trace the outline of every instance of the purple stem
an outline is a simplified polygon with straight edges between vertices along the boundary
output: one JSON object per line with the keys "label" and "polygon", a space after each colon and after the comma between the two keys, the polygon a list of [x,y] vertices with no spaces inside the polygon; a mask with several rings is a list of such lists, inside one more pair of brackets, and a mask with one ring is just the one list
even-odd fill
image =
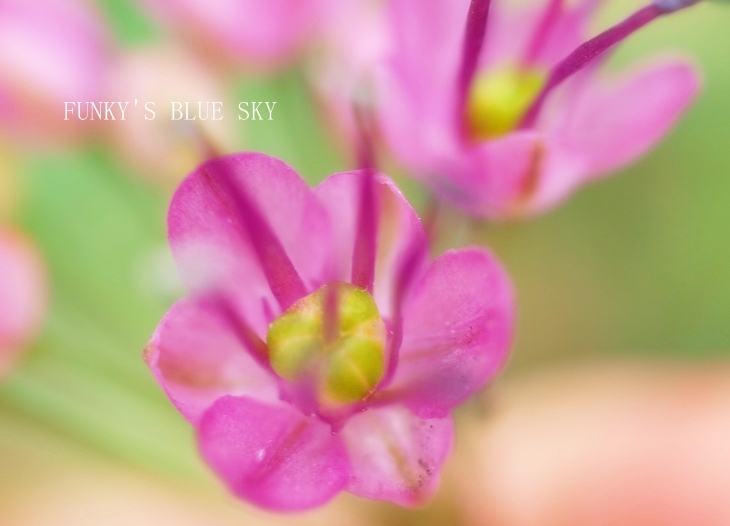
{"label": "purple stem", "polygon": [[308,293],[302,280],[277,236],[254,202],[239,185],[235,183],[235,175],[226,167],[226,161],[215,160],[205,165],[203,170],[209,183],[222,201],[232,208],[233,216],[240,218],[240,223],[247,230],[250,239],[273,294],[284,311],[294,302]]}
{"label": "purple stem", "polygon": [[577,47],[567,58],[557,64],[552,70],[545,85],[523,117],[520,128],[528,128],[534,125],[548,95],[558,86],[585,67],[609,48],[620,42],[639,29],[667,12],[653,3],[633,14],[623,21]]}
{"label": "purple stem", "polygon": [[468,134],[465,109],[468,99],[470,87],[477,68],[480,53],[483,46],[491,0],[471,0],[466,23],[463,46],[461,67],[459,73],[457,89],[457,120],[463,133]]}

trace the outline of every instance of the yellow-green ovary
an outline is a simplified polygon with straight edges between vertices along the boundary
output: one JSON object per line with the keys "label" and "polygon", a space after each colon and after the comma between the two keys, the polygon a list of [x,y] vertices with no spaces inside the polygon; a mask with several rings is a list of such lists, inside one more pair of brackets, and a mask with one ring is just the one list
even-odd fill
{"label": "yellow-green ovary", "polygon": [[472,84],[467,105],[467,120],[472,138],[479,140],[484,140],[498,138],[507,134],[516,129],[527,110],[544,85],[546,77],[544,72],[535,68],[503,67],[476,76]]}
{"label": "yellow-green ovary", "polygon": [[[375,388],[384,373],[386,330],[373,298],[367,291],[346,283],[332,283],[299,300],[271,324],[267,334],[270,363],[275,372],[286,380],[295,381],[305,378],[312,378],[317,384],[318,397],[325,403],[352,403],[362,400]],[[331,300],[334,293],[334,305],[330,308],[336,315],[336,326],[328,330],[325,318],[328,314],[327,302]]]}

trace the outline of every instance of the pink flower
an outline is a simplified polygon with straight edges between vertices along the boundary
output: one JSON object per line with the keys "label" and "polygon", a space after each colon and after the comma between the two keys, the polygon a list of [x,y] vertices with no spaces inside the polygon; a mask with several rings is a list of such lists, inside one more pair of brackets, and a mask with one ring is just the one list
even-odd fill
{"label": "pink flower", "polygon": [[426,7],[420,0],[392,0],[385,14],[389,48],[372,70],[373,102],[385,140],[400,162],[441,197],[480,217],[499,218],[539,213],[560,203],[581,185],[620,169],[644,154],[670,130],[698,92],[698,78],[691,66],[680,59],[648,64],[616,79],[604,74],[595,59],[626,36],[657,17],[687,6],[689,2],[658,1],[586,43],[588,23],[598,1],[584,0],[569,5],[559,0],[548,0],[542,5],[518,8],[499,2],[491,6],[484,0],[470,0],[435,0]]}
{"label": "pink flower", "polygon": [[197,0],[143,0],[143,4],[149,7],[161,22],[176,29],[197,47],[207,52],[210,57],[220,59],[221,55],[240,61],[260,66],[269,67],[289,62],[308,44],[315,38],[325,19],[331,18],[329,12],[334,5],[333,0],[216,0],[208,2]]}
{"label": "pink flower", "polygon": [[175,406],[195,426],[202,455],[235,494],[262,507],[278,510],[298,510],[321,505],[343,490],[360,496],[408,505],[420,504],[436,490],[441,467],[451,447],[453,431],[450,410],[467,399],[497,373],[506,357],[512,335],[513,301],[509,281],[494,257],[479,247],[451,251],[429,262],[424,231],[415,213],[390,180],[366,170],[335,174],[312,190],[287,164],[262,154],[242,153],[205,162],[184,181],[174,196],[168,216],[169,237],[174,257],[192,293],[173,306],[159,325],[145,353],[147,363]]}
{"label": "pink flower", "polygon": [[0,72],[0,120],[3,130],[14,138],[19,134],[35,139],[65,140],[72,136],[91,131],[90,123],[71,119],[65,121],[64,102],[100,101],[105,79],[106,41],[103,24],[94,10],[84,0],[0,0]]}
{"label": "pink flower", "polygon": [[22,234],[1,226],[0,231],[0,377],[5,376],[19,355],[37,334],[45,314],[47,298],[46,272],[40,256],[32,243]]}

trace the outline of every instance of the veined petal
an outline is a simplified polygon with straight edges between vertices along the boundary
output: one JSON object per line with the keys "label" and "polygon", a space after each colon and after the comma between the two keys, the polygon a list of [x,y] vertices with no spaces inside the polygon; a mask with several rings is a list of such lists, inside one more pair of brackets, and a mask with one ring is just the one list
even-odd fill
{"label": "veined petal", "polygon": [[572,107],[566,108],[565,117],[551,129],[560,148],[585,159],[589,178],[600,176],[623,167],[647,152],[652,147],[669,131],[697,95],[700,85],[699,78],[693,67],[684,61],[673,61],[642,69],[619,83],[602,85],[596,82],[592,88],[583,90],[582,95],[575,98]]}
{"label": "veined petal", "polygon": [[[428,261],[427,243],[424,230],[416,213],[392,181],[383,176],[376,176],[375,180],[378,221],[376,247],[376,262],[374,286],[374,296],[381,316],[390,317],[393,313],[393,307],[400,273],[408,257],[415,257],[418,261],[412,266],[419,271]],[[348,281],[351,274],[353,250],[357,231],[357,217],[362,180],[365,176],[365,172],[346,172],[330,176],[315,189],[315,193],[330,214],[330,220],[334,233],[334,245],[333,254],[337,254],[336,273],[334,278]]]}
{"label": "veined petal", "polygon": [[248,398],[227,396],[219,399],[203,417],[198,428],[198,434],[202,455],[235,494],[265,508],[282,511],[307,509],[325,503],[346,486],[350,471],[347,455],[340,436],[332,434],[329,426],[316,419],[307,417],[291,406],[266,404]]}
{"label": "veined petal", "polygon": [[242,316],[262,338],[265,334],[267,325],[281,310],[282,297],[291,297],[314,290],[322,281],[327,261],[329,228],[325,211],[304,181],[292,168],[275,158],[255,153],[241,153],[208,161],[195,170],[181,185],[173,198],[168,217],[169,240],[175,257],[184,279],[193,293],[223,292],[240,310]]}
{"label": "veined petal", "polygon": [[494,257],[481,248],[470,248],[446,253],[434,260],[406,301],[403,310],[403,337],[398,366],[392,383],[380,396],[397,398],[422,418],[439,418],[448,415],[453,407],[465,401],[495,375],[504,362],[511,343],[514,311],[513,295],[508,277]]}
{"label": "veined petal", "polygon": [[347,491],[363,497],[389,501],[406,506],[415,506],[423,503],[434,494],[438,487],[441,467],[451,449],[453,438],[453,424],[451,418],[423,420],[401,406],[391,406],[366,411],[353,416],[341,432],[347,447],[352,467],[352,473]]}
{"label": "veined petal", "polygon": [[245,395],[252,398],[275,401],[279,395],[273,376],[252,359],[253,349],[247,349],[223,314],[211,306],[186,298],[176,303],[161,321],[145,351],[145,358],[155,377],[179,411],[193,424],[198,423],[203,413],[220,397],[226,395]]}

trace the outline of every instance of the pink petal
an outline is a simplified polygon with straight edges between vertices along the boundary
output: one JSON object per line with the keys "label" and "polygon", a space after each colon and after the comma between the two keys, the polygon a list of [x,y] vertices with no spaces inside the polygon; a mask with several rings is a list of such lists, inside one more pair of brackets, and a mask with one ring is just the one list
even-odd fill
{"label": "pink petal", "polygon": [[[392,181],[382,175],[375,178],[378,218],[374,297],[382,316],[391,317],[393,313],[400,273],[408,258],[415,258],[414,269],[419,269],[425,265],[428,260],[427,245],[424,230],[416,213]],[[336,261],[334,278],[349,281],[352,268],[352,259],[356,233],[356,217],[358,212],[359,198],[364,172],[347,172],[330,176],[315,189],[316,195],[327,209],[334,232],[334,243],[333,254],[340,258]]]}
{"label": "pink petal", "polygon": [[274,378],[253,359],[253,354],[236,335],[228,320],[213,308],[190,299],[183,299],[176,303],[161,321],[145,351],[145,358],[155,377],[179,411],[192,423],[196,424],[208,408],[220,397],[226,395],[243,395],[263,400],[278,400],[278,391]]}
{"label": "pink petal", "polygon": [[[214,292],[224,295],[239,308],[242,317],[260,337],[264,337],[269,323],[280,311],[280,294],[307,293],[323,282],[329,251],[329,228],[325,211],[301,177],[282,161],[262,154],[241,153],[205,162],[181,184],[173,198],[168,217],[168,228],[170,244],[184,279],[193,292],[204,294]],[[288,291],[287,284],[293,271],[304,283]],[[238,199],[243,194],[255,210],[243,206]],[[248,214],[255,214],[264,224],[254,224]],[[282,254],[290,263],[289,267],[280,263]],[[262,238],[262,234],[270,234],[270,238]],[[258,242],[251,236],[259,236]]]}
{"label": "pink petal", "polygon": [[553,0],[545,0],[525,7],[517,7],[506,3],[494,2],[488,28],[486,44],[481,57],[482,69],[519,64],[527,59],[536,38],[540,38],[541,43],[531,62],[547,69],[564,58],[588,37],[588,19],[593,13],[598,2],[594,0],[583,0],[569,7],[565,1],[542,35],[536,35],[541,27],[548,4]]}
{"label": "pink petal", "polygon": [[15,358],[17,354],[36,336],[45,314],[48,298],[45,267],[37,250],[24,236],[3,228],[0,232],[0,376]]}
{"label": "pink petal", "polygon": [[317,23],[325,14],[326,0],[218,0],[214,2],[200,2],[196,0],[147,0],[147,4],[158,13],[163,21],[173,20],[186,32],[215,45],[219,49],[248,61],[252,61],[264,64],[289,59],[314,33]]}
{"label": "pink petal", "polygon": [[436,492],[439,483],[441,466],[451,450],[453,438],[453,424],[451,418],[423,420],[415,416],[403,407],[392,406],[386,408],[372,409],[354,416],[341,432],[349,453],[352,466],[352,476],[347,489],[354,494],[367,498],[385,500],[406,506],[421,505]]}
{"label": "pink petal", "polygon": [[349,474],[349,465],[346,452],[340,437],[332,434],[329,426],[316,419],[306,417],[292,406],[266,404],[247,398],[229,396],[219,399],[204,416],[197,431],[202,454],[206,460],[226,482],[235,494],[265,508],[276,510],[301,510],[321,505],[329,500],[346,486]]}
{"label": "pink petal", "polygon": [[531,131],[513,133],[503,138],[487,142],[468,148],[437,161],[425,181],[439,196],[457,205],[463,210],[480,217],[493,218],[501,218],[513,214],[532,191],[532,187],[539,174],[543,149],[541,135]]}
{"label": "pink petal", "polygon": [[456,89],[456,76],[458,70],[469,4],[469,0],[431,0],[426,9],[420,0],[392,0],[388,6],[388,21],[392,37],[392,54],[390,58],[391,67],[413,83],[415,89],[412,94],[417,104],[428,112],[429,106],[420,103],[428,101],[435,101],[444,96],[444,90]]}
{"label": "pink petal", "polygon": [[0,115],[4,126],[13,126],[12,131],[64,138],[71,132],[89,131],[90,125],[74,119],[63,121],[64,101],[98,101],[103,88],[107,56],[107,42],[104,25],[95,10],[91,9],[88,3],[76,0],[65,0],[61,2],[50,0],[1,0],[0,5],[0,71],[4,72],[0,80],[0,99],[5,99],[0,107]]}
{"label": "pink petal", "polygon": [[471,248],[446,253],[434,261],[406,301],[403,312],[403,340],[394,382],[380,395],[399,399],[418,415],[424,418],[444,418],[453,407],[463,402],[481,388],[495,375],[504,362],[511,344],[514,310],[512,289],[508,277],[494,257],[483,249]]}
{"label": "pink petal", "polygon": [[457,77],[469,2],[465,0],[431,0],[426,10],[420,0],[394,0],[388,4],[388,30],[391,37],[391,48],[384,62],[386,66],[379,71],[376,85],[379,119],[389,145],[400,159],[412,169],[429,168],[428,159],[445,148],[451,149],[457,138],[456,131]]}
{"label": "pink petal", "polygon": [[678,119],[697,95],[700,85],[698,75],[690,64],[679,60],[643,69],[618,83],[588,86],[566,111],[566,117],[549,130],[562,149],[576,157],[582,157],[586,165],[586,176],[594,178],[625,166],[647,152],[675,125]]}

